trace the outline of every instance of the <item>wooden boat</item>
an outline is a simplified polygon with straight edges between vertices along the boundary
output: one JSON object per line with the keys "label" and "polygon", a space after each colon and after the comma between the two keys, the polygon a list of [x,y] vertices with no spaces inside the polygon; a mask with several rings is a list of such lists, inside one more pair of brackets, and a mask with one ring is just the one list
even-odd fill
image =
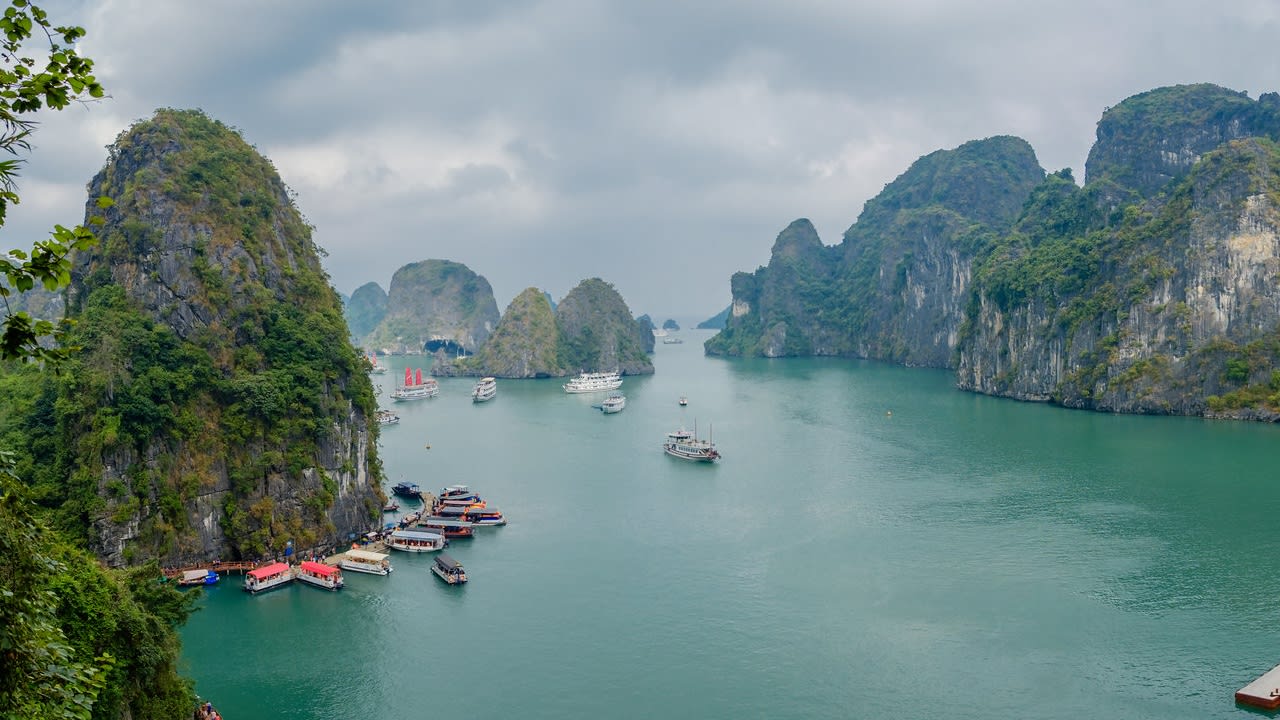
{"label": "wooden boat", "polygon": [[379,553],[357,549],[351,549],[344,554],[338,565],[344,570],[385,576],[390,574],[393,568],[389,562],[387,554]]}
{"label": "wooden boat", "polygon": [[447,538],[470,538],[474,536],[473,523],[456,517],[426,516],[418,519],[417,527],[442,534]]}
{"label": "wooden boat", "polygon": [[303,561],[295,571],[298,580],[329,590],[337,590],[342,588],[344,584],[340,568],[313,561]]}
{"label": "wooden boat", "polygon": [[467,582],[468,578],[463,566],[449,555],[442,553],[435,558],[435,562],[432,566],[432,572],[449,584],[459,584]]}
{"label": "wooden boat", "polygon": [[419,487],[416,483],[403,482],[393,485],[392,492],[396,495],[407,497],[421,498],[421,492]]}
{"label": "wooden boat", "polygon": [[177,581],[178,586],[200,586],[213,585],[217,583],[219,579],[219,575],[214,571],[210,569],[197,569],[184,571]]}
{"label": "wooden boat", "polygon": [[444,534],[417,529],[394,530],[385,541],[388,548],[408,552],[433,552],[443,550],[446,545],[446,540]]}
{"label": "wooden boat", "polygon": [[393,500],[389,500],[382,509],[382,512],[397,512],[400,508],[399,504]]}
{"label": "wooden boat", "polygon": [[390,397],[395,401],[408,401],[432,398],[439,394],[439,385],[437,380],[433,378],[423,379],[421,368],[416,370],[416,377],[412,369],[406,367],[404,383],[390,393]]}
{"label": "wooden boat", "polygon": [[255,593],[264,592],[287,584],[294,579],[293,569],[288,564],[281,562],[276,562],[247,572],[243,588],[248,592]]}

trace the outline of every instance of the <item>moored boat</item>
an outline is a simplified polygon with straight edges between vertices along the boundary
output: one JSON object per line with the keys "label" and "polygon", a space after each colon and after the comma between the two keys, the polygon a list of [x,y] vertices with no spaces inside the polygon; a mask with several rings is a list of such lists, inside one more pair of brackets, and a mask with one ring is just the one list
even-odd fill
{"label": "moored boat", "polygon": [[437,396],[439,392],[439,382],[433,378],[423,378],[421,369],[416,369],[416,374],[409,368],[405,368],[405,374],[404,383],[390,393],[390,397],[396,401],[408,401],[425,399]]}
{"label": "moored boat", "polygon": [[219,575],[214,571],[210,569],[197,569],[184,571],[177,581],[178,586],[194,586],[213,585],[217,583],[219,579]]}
{"label": "moored boat", "polygon": [[476,384],[473,390],[472,398],[475,403],[485,402],[493,399],[496,395],[497,389],[495,377],[482,377]]}
{"label": "moored boat", "polygon": [[305,583],[330,590],[337,590],[342,588],[344,584],[340,568],[313,561],[303,561],[298,567],[295,572],[298,579]]}
{"label": "moored boat", "polygon": [[393,500],[389,500],[382,508],[382,512],[394,512],[399,511],[400,505]]}
{"label": "moored boat", "polygon": [[710,439],[698,439],[695,433],[682,428],[680,430],[668,433],[662,447],[666,453],[675,457],[696,462],[714,462],[721,457],[714,444]]}
{"label": "moored boat", "polygon": [[243,588],[250,593],[264,592],[285,585],[294,579],[292,568],[288,564],[281,562],[276,562],[247,572]]}
{"label": "moored boat", "polygon": [[393,486],[392,491],[395,495],[406,497],[421,498],[421,492],[419,487],[416,483],[402,482]]}
{"label": "moored boat", "polygon": [[493,508],[484,508],[472,506],[467,509],[460,519],[470,522],[476,527],[488,527],[505,525],[507,522],[504,515],[500,510]]}
{"label": "moored boat", "polygon": [[445,553],[442,553],[435,558],[432,570],[436,575],[449,584],[458,584],[467,582],[468,578],[466,573],[461,563]]}
{"label": "moored boat", "polygon": [[622,378],[618,372],[584,372],[563,385],[563,389],[568,393],[581,393],[600,392],[614,390],[621,386],[623,382]]}
{"label": "moored boat", "polygon": [[613,393],[606,398],[601,405],[601,409],[604,414],[613,414],[621,412],[625,408],[626,400],[625,396],[620,393]]}
{"label": "moored boat", "polygon": [[392,411],[383,409],[379,409],[376,413],[376,419],[379,425],[388,425],[397,424],[401,421],[399,415]]}
{"label": "moored boat", "polygon": [[443,534],[416,529],[410,530],[394,530],[385,542],[388,548],[408,552],[432,552],[443,550],[447,543]]}
{"label": "moored boat", "polygon": [[474,536],[474,524],[458,517],[426,516],[417,519],[415,527],[440,534],[448,538],[470,538]]}
{"label": "moored boat", "polygon": [[344,570],[385,576],[390,574],[393,570],[386,554],[357,549],[352,549],[344,553],[338,565]]}
{"label": "moored boat", "polygon": [[448,499],[472,497],[479,500],[479,495],[474,492],[466,485],[451,485],[442,489],[439,494],[439,498],[443,500]]}

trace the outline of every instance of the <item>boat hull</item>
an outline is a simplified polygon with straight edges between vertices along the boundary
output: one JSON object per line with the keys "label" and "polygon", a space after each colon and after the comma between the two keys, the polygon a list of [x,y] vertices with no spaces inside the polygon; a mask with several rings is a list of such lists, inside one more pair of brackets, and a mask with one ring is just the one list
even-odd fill
{"label": "boat hull", "polygon": [[327,590],[334,591],[341,589],[343,587],[343,583],[341,579],[335,580],[328,580],[300,573],[297,579],[304,583]]}
{"label": "boat hull", "polygon": [[719,453],[713,450],[705,451],[702,450],[696,451],[685,450],[677,447],[664,446],[664,451],[669,455],[684,460],[695,462],[712,463],[719,459]]}

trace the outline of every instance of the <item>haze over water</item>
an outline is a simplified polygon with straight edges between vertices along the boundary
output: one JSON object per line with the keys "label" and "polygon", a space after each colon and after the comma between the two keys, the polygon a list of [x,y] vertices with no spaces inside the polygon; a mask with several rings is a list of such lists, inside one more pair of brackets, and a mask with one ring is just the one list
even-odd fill
{"label": "haze over water", "polygon": [[[704,331],[683,331],[684,345],[657,344],[652,377],[626,377],[626,411],[609,417],[592,408],[604,395],[566,396],[559,380],[500,381],[497,400],[473,407],[469,379],[442,379],[439,398],[394,406],[403,422],[382,432],[382,452],[389,485],[404,479],[431,489],[466,482],[507,515],[511,524],[451,545],[473,580],[448,588],[428,571],[433,556],[391,555],[396,571],[388,578],[349,573],[339,594],[297,585],[250,598],[234,575],[212,590],[183,632],[185,661],[199,691],[231,718],[360,718],[453,715],[470,718],[1201,718],[1246,717],[1231,701],[1234,691],[1280,661],[1280,493],[1275,464],[1280,428],[1254,424],[1096,414],[958,392],[950,373],[833,359],[729,360],[703,357]],[[725,459],[715,466],[693,465],[663,455],[663,434],[696,421],[701,436],[711,431]],[[396,357],[375,381],[388,391],[422,357]]]}

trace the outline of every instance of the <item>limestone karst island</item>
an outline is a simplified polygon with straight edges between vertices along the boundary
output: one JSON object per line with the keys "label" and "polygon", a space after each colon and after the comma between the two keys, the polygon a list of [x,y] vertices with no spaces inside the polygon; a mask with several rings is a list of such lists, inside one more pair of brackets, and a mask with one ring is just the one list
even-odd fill
{"label": "limestone karst island", "polygon": [[[809,220],[781,218],[759,241],[780,227],[765,266],[725,277],[725,299],[687,319],[628,305],[618,285],[593,273],[555,297],[535,277],[502,308],[482,268],[435,256],[427,233],[420,257],[340,297],[284,178],[241,132],[200,110],[165,109],[122,129],[87,188],[83,233],[62,237],[53,257],[24,249],[1,258],[7,326],[0,383],[0,716],[121,719],[303,716],[443,711],[419,698],[460,683],[468,699],[495,697],[492,716],[645,716],[677,713],[664,703],[691,702],[689,717],[806,717],[904,711],[889,699],[953,676],[964,707],[999,717],[1005,682],[1022,698],[1069,675],[1065,701],[1086,717],[1098,682],[1102,717],[1166,697],[1144,685],[1161,663],[1213,656],[1171,672],[1198,685],[1187,695],[1222,700],[1280,659],[1280,644],[1228,642],[1243,655],[1179,645],[1188,633],[1274,615],[1274,606],[1234,594],[1245,582],[1229,561],[1263,538],[1222,540],[1228,512],[1254,513],[1181,481],[1180,466],[1228,486],[1265,464],[1280,403],[1280,100],[1202,83],[1147,90],[1104,110],[1083,172],[1042,167],[1028,141],[997,135],[922,156],[867,203],[838,244],[825,245]],[[769,682],[784,667],[824,689],[870,677],[837,700]],[[601,689],[651,681],[670,693],[643,685],[632,708]],[[1059,628],[1067,617],[1105,640],[1101,651]],[[1267,707],[1267,674],[1234,697]],[[1124,654],[1131,643],[1154,637],[1143,662]],[[1166,615],[1179,625],[1174,637],[1160,634]],[[1121,689],[1108,684],[1109,672],[1129,673]],[[1219,618],[1217,603],[1243,608]]]}

